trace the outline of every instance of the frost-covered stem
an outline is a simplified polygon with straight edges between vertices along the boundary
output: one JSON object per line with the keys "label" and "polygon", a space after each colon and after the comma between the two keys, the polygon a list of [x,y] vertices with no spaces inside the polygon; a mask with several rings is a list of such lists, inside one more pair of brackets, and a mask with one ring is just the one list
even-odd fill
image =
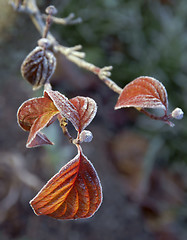
{"label": "frost-covered stem", "polygon": [[85,69],[91,72],[92,72],[98,76],[100,80],[101,80],[111,89],[115,92],[119,94],[122,92],[122,89],[114,82],[107,76],[109,76],[111,75],[110,70],[113,68],[110,66],[102,68],[100,68],[84,60],[72,55],[67,55],[66,57],[71,61],[73,62],[80,67]]}
{"label": "frost-covered stem", "polygon": [[171,115],[167,115],[166,112],[164,116],[157,116],[153,114],[149,113],[149,112],[142,108],[139,110],[139,111],[143,113],[152,119],[157,120],[163,121],[169,125],[170,127],[174,127],[175,125],[171,122],[169,120],[171,117]]}
{"label": "frost-covered stem", "polygon": [[107,86],[115,92],[119,94],[120,95],[122,91],[122,88],[121,88],[114,82],[109,78],[107,77],[103,78],[102,79],[100,78]]}
{"label": "frost-covered stem", "polygon": [[116,83],[112,81],[109,77],[111,75],[110,70],[112,70],[112,66],[108,66],[106,67],[100,68],[91,63],[88,62],[83,59],[82,59],[74,54],[71,54],[71,52],[68,54],[67,50],[72,48],[65,48],[62,46],[58,44],[59,45],[54,46],[55,51],[61,52],[63,54],[72,62],[73,62],[80,67],[92,72],[98,76],[100,80],[101,80],[111,89],[115,92],[119,94],[122,92],[122,88],[119,87]]}
{"label": "frost-covered stem", "polygon": [[[31,10],[32,10],[32,14],[29,14],[31,18],[32,21],[39,32],[40,32],[41,36],[45,35],[46,27],[45,21],[43,21],[41,13],[37,6],[36,1],[34,0],[29,0],[26,7]],[[48,32],[47,37],[50,41],[51,44],[53,45],[56,41],[56,40],[50,32]]]}
{"label": "frost-covered stem", "polygon": [[51,15],[48,15],[48,16],[46,20],[46,25],[44,29],[44,32],[42,37],[45,38],[46,38],[50,27],[52,21],[51,20]]}
{"label": "frost-covered stem", "polygon": [[[79,45],[71,48],[65,47],[59,44],[54,37],[50,32],[48,32],[47,37],[53,47],[54,51],[55,51],[59,52],[67,57],[70,61],[74,63],[78,66],[96,74],[99,78],[101,80],[107,85],[110,89],[119,94],[123,91],[122,90],[116,83],[112,81],[109,77],[111,75],[110,70],[112,70],[111,66],[100,68],[91,63],[88,62],[83,59],[85,57],[85,53],[76,51],[81,49],[81,46]],[[45,23],[42,17],[42,15],[38,8],[35,0],[27,0],[25,6],[21,6],[21,11],[27,13],[31,18],[31,19],[39,32],[41,32],[40,33],[42,37],[45,33],[45,27],[46,29]],[[70,19],[74,16],[70,15],[69,18]],[[14,5],[13,2],[12,5]]]}
{"label": "frost-covered stem", "polygon": [[[60,18],[52,16],[52,21],[57,24],[66,25],[70,25],[79,24],[83,21],[82,20],[80,17],[75,19],[74,20],[75,15],[72,13],[70,13],[68,17],[64,18]],[[48,15],[44,14],[41,16],[45,19],[48,17],[46,16]]]}
{"label": "frost-covered stem", "polygon": [[52,17],[57,13],[57,9],[53,6],[50,6],[45,9],[47,10],[45,10],[48,15],[47,16],[46,21],[46,25],[44,29],[43,38],[46,38],[51,25],[53,21]]}

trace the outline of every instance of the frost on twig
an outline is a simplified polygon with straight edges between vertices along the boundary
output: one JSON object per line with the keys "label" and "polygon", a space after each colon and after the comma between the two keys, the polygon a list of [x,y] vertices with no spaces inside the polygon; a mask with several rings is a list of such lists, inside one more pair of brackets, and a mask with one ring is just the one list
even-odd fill
{"label": "frost on twig", "polygon": [[110,71],[114,68],[111,66],[108,66],[101,68],[98,75],[100,79],[107,78],[105,77],[110,77],[111,76],[111,72]]}
{"label": "frost on twig", "polygon": [[81,48],[82,50],[82,46],[81,45],[77,45],[73,47],[65,47],[59,44],[55,44],[57,45],[54,45],[53,49],[55,50],[53,51],[59,52],[67,57],[71,55],[74,56],[78,57],[79,58],[83,58],[85,57],[85,53],[83,52],[78,52]]}
{"label": "frost on twig", "polygon": [[[110,79],[112,67],[111,66],[107,67],[100,68],[91,63],[90,63],[83,59],[85,58],[85,53],[83,52],[79,52],[79,51],[82,47],[81,45],[77,45],[73,47],[66,47],[58,43],[54,36],[49,32],[48,32],[47,36],[46,36],[50,42],[54,52],[58,52],[64,55],[69,60],[74,63],[78,66],[96,74],[105,84],[115,92],[119,94],[121,93],[122,89],[114,82]],[[45,24],[43,20],[43,17],[47,19],[47,15],[42,15],[38,8],[35,0],[26,0],[24,8],[21,4],[22,11],[30,15],[31,19],[36,27],[39,31],[42,37],[45,31]],[[74,14],[72,13],[66,18],[56,18],[58,17],[51,16],[51,20],[55,23],[64,24],[64,25],[81,23],[79,22],[83,21],[79,18],[74,19]],[[15,4],[11,0],[13,7]]]}
{"label": "frost on twig", "polygon": [[[82,23],[82,19],[80,17],[76,18],[75,19],[75,15],[74,13],[70,13],[68,17],[64,18],[52,17],[52,21],[57,24],[67,25],[71,25],[78,24]],[[42,16],[45,20],[47,17],[47,15],[43,14]]]}

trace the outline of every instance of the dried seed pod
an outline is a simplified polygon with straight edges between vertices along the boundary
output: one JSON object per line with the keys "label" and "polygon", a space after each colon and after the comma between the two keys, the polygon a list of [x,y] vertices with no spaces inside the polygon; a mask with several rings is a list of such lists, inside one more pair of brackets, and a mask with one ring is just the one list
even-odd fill
{"label": "dried seed pod", "polygon": [[23,62],[21,68],[21,72],[23,77],[29,82],[33,85],[33,90],[39,89],[42,86],[47,82],[49,82],[49,80],[54,72],[56,67],[56,59],[52,52],[42,46],[38,46],[29,54]]}

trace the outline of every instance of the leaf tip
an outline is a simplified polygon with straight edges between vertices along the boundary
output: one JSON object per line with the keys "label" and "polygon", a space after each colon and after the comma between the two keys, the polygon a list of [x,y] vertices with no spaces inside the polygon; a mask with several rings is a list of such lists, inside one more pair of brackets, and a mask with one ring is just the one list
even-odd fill
{"label": "leaf tip", "polygon": [[37,134],[33,136],[30,138],[29,136],[26,146],[27,148],[31,148],[38,147],[44,145],[54,145],[54,143],[49,140],[45,135],[46,134],[44,134],[40,132],[37,132],[39,133],[35,133]]}

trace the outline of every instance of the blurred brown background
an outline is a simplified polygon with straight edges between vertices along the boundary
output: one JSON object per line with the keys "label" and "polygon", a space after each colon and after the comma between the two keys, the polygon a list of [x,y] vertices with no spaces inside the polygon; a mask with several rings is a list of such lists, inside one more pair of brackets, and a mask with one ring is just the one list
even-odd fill
{"label": "blurred brown background", "polygon": [[[21,78],[20,66],[24,58],[35,46],[40,37],[27,15],[15,13],[6,1],[0,0],[1,11],[0,16],[0,143],[0,239],[5,240],[10,239],[29,240],[33,239],[42,240],[54,239],[75,240],[83,239],[96,240],[187,240],[187,197],[186,193],[187,181],[187,141],[186,116],[172,128],[157,121],[152,120],[132,109],[113,110],[118,96],[105,86],[97,77],[90,73],[80,69],[61,56],[57,56],[58,60],[58,66],[52,81],[53,88],[60,91],[70,98],[78,95],[91,97],[98,103],[98,113],[88,129],[92,131],[94,138],[91,143],[83,145],[83,151],[95,166],[102,183],[104,197],[102,206],[92,218],[86,220],[66,221],[58,221],[44,216],[38,217],[34,214],[28,203],[46,182],[65,164],[75,156],[77,150],[67,140],[60,131],[58,124],[53,124],[45,131],[50,140],[54,142],[54,146],[29,149],[25,147],[28,133],[22,131],[17,124],[16,113],[22,102],[30,98],[42,95],[42,90],[33,93],[31,85]],[[71,11],[83,19],[83,24],[72,26],[57,26],[53,25],[51,31],[62,44],[66,46],[83,45],[83,49],[86,53],[86,60],[101,67],[113,64],[112,79],[122,87],[132,80],[139,76],[148,75],[156,78],[164,84],[168,93],[170,111],[179,106],[186,112],[187,70],[187,0],[97,0],[93,1],[85,0],[54,0],[52,1],[37,1],[42,12],[50,4],[54,4],[59,11],[58,15],[65,18]]]}

